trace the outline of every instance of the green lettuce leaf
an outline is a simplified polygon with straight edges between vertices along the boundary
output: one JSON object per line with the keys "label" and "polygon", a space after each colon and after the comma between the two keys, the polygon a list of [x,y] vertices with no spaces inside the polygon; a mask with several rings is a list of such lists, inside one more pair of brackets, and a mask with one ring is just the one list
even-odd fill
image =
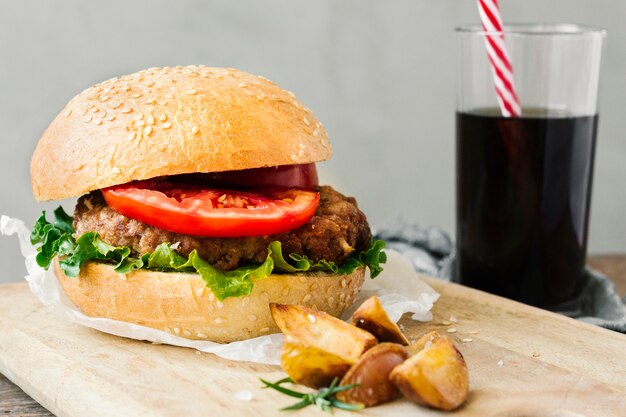
{"label": "green lettuce leaf", "polygon": [[145,254],[138,258],[131,257],[131,248],[124,246],[116,247],[103,241],[98,233],[88,232],[75,239],[73,235],[72,218],[59,207],[54,213],[54,222],[48,223],[44,211],[34,226],[31,235],[31,242],[37,247],[38,253],[35,261],[46,270],[55,256],[59,256],[59,265],[68,277],[76,277],[84,263],[93,260],[112,264],[116,273],[126,273],[138,269],[145,269],[169,272],[179,272],[198,273],[212,293],[220,300],[230,297],[247,295],[251,293],[255,282],[267,277],[273,273],[289,273],[315,271],[322,271],[343,275],[352,273],[358,267],[369,266],[372,278],[376,277],[382,270],[381,264],[387,260],[383,250],[386,244],[382,241],[374,241],[368,250],[351,256],[346,262],[340,265],[324,260],[314,262],[302,255],[290,254],[287,261],[282,253],[281,242],[275,241],[269,244],[267,257],[262,264],[243,266],[231,271],[223,271],[209,264],[198,256],[195,250],[186,258],[177,253],[173,246],[167,243],[162,243],[151,253]]}

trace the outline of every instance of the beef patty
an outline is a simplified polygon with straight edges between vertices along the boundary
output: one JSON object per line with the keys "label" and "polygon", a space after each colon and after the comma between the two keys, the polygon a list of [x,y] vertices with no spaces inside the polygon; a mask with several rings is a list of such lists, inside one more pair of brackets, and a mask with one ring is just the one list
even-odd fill
{"label": "beef patty", "polygon": [[154,251],[158,245],[164,242],[174,244],[178,243],[177,252],[185,256],[197,249],[199,256],[211,264],[223,270],[231,270],[243,265],[254,263],[261,263],[267,258],[267,249],[270,242],[281,241],[284,256],[293,253],[304,255],[315,261],[323,259],[340,264],[347,260],[351,253],[367,250],[370,244],[371,232],[365,216],[358,208],[354,198],[345,196],[328,186],[321,186],[316,189],[320,194],[320,203],[314,215],[307,224],[291,231],[275,235],[233,238],[217,238],[193,236],[174,233],[128,218],[110,209],[99,191],[93,192],[78,199],[74,217],[74,226],[77,237],[86,232],[97,232],[104,241],[115,246],[129,246],[135,256]]}

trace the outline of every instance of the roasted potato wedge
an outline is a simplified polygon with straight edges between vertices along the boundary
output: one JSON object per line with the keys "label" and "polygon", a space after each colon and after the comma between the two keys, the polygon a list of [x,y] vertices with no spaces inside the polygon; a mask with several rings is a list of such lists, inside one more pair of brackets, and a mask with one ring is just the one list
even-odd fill
{"label": "roasted potato wedge", "polygon": [[379,342],[386,342],[397,343],[407,346],[409,342],[396,323],[391,321],[377,296],[372,296],[364,302],[361,305],[353,314],[351,320],[354,325],[367,331],[375,336]]}
{"label": "roasted potato wedge", "polygon": [[431,347],[433,343],[441,338],[441,335],[436,331],[432,331],[423,335],[421,338],[416,341],[411,343],[407,348],[412,356],[413,355],[426,348]]}
{"label": "roasted potato wedge", "polygon": [[350,368],[354,362],[317,348],[312,346],[306,346],[296,343],[285,341],[282,348],[281,361],[281,365],[283,369],[296,383],[313,388],[320,388],[329,386],[334,378],[342,378]]}
{"label": "roasted potato wedge", "polygon": [[287,337],[289,341],[309,347],[314,347],[318,349],[348,360],[355,363],[366,350],[376,345],[377,341],[373,335],[363,330],[342,321],[323,312],[296,305],[287,305],[271,303],[270,310],[273,318],[279,328]]}
{"label": "roasted potato wedge", "polygon": [[400,391],[389,381],[389,374],[393,368],[400,364],[408,358],[409,354],[403,346],[393,343],[380,343],[363,354],[357,363],[352,366],[342,379],[340,385],[358,384],[357,387],[337,393],[336,398],[347,403],[360,404],[369,407],[388,402],[400,396]]}
{"label": "roasted potato wedge", "polygon": [[467,367],[462,355],[448,338],[444,336],[439,339],[433,341],[430,347],[424,349],[393,369],[390,374],[390,380],[402,393],[405,397],[418,404],[444,410],[452,410],[458,408],[466,399],[468,394],[469,380]]}

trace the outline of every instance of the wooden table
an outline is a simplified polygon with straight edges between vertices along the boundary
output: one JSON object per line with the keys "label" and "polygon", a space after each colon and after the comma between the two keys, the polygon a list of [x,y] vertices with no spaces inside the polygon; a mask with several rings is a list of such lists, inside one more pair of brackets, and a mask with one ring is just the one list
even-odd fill
{"label": "wooden table", "polygon": [[[50,412],[41,406],[1,374],[0,375],[0,415],[10,417],[32,417],[53,416]],[[589,265],[593,268],[600,271],[614,279],[619,293],[622,297],[626,296],[626,255],[601,255],[589,257]]]}

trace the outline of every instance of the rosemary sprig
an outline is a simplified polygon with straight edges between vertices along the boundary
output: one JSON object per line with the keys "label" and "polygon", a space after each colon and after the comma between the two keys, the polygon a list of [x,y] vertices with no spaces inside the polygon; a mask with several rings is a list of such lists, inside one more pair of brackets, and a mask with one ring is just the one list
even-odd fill
{"label": "rosemary sprig", "polygon": [[294,384],[293,380],[288,377],[272,383],[260,378],[260,380],[265,386],[262,388],[271,388],[286,395],[302,400],[292,405],[279,409],[282,411],[297,410],[310,405],[315,405],[319,407],[324,411],[332,414],[332,407],[350,411],[357,411],[363,409],[362,405],[349,404],[336,399],[335,394],[339,392],[351,389],[359,385],[355,384],[341,386],[337,386],[338,382],[338,378],[334,378],[329,387],[324,388],[312,393],[302,393],[284,387],[282,384],[289,383]]}

